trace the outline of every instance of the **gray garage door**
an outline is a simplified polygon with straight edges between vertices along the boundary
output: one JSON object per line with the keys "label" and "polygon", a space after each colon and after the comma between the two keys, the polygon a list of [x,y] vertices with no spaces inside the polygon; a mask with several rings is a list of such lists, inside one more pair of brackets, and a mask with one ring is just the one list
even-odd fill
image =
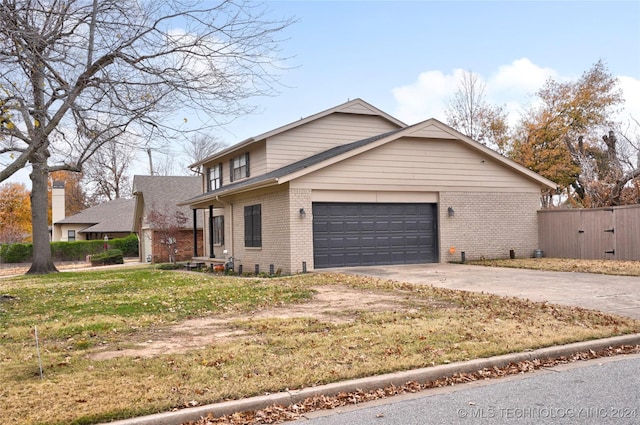
{"label": "gray garage door", "polygon": [[319,268],[370,265],[409,264],[437,262],[437,235],[436,204],[422,203],[418,204],[380,203],[313,203],[314,267]]}

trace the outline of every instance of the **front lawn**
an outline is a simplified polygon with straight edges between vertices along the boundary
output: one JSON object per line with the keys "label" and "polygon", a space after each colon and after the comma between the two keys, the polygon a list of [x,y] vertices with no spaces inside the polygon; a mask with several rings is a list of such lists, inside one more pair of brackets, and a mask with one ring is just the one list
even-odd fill
{"label": "front lawn", "polygon": [[640,276],[640,261],[591,260],[568,259],[556,258],[520,258],[516,259],[486,260],[469,261],[468,264],[472,264],[488,266],[516,268],[553,271],[594,273],[601,274],[631,276]]}
{"label": "front lawn", "polygon": [[[0,279],[0,378],[3,384],[0,400],[0,422],[15,424],[88,424],[337,381],[566,343],[640,331],[640,322],[584,310],[487,295],[336,274],[310,274],[269,279],[225,277],[208,274],[158,270],[145,268],[66,273]],[[43,380],[40,375],[38,354],[41,358]],[[36,329],[40,351],[36,351]]]}

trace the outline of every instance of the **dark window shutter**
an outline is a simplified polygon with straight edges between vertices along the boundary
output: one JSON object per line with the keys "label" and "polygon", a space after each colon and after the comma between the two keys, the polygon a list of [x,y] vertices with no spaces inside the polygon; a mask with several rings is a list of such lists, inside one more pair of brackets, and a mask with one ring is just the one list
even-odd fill
{"label": "dark window shutter", "polygon": [[219,186],[222,186],[223,180],[223,170],[222,163],[220,163],[218,164],[219,174],[219,182],[220,180]]}
{"label": "dark window shutter", "polygon": [[246,171],[246,177],[250,177],[250,173],[249,158],[249,152],[245,153]]}
{"label": "dark window shutter", "polygon": [[229,179],[231,183],[232,182],[234,181],[234,162],[232,158],[230,161],[230,175]]}
{"label": "dark window shutter", "polygon": [[244,206],[244,220],[245,242],[245,247],[252,247],[252,206]]}
{"label": "dark window shutter", "polygon": [[253,246],[258,247],[262,247],[261,234],[261,205],[254,205],[253,218]]}
{"label": "dark window shutter", "polygon": [[247,247],[262,247],[261,232],[261,204],[244,207],[244,215],[245,245]]}

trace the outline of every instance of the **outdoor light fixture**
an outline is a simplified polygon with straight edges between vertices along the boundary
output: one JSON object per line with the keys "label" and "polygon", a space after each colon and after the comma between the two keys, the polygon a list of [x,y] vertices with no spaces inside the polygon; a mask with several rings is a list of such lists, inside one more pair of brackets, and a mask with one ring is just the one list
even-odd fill
{"label": "outdoor light fixture", "polygon": [[306,216],[306,212],[305,212],[304,208],[300,208],[299,213],[301,218],[304,218]]}
{"label": "outdoor light fixture", "polygon": [[448,207],[448,215],[449,217],[453,217],[455,213],[454,209],[452,207]]}

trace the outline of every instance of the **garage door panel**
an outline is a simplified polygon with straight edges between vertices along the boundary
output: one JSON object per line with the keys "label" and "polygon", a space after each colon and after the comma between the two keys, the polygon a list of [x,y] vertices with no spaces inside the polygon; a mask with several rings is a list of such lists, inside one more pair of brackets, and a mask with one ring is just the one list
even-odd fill
{"label": "garage door panel", "polygon": [[407,264],[437,261],[436,239],[436,204],[402,204],[364,203],[313,203],[313,212],[314,259],[316,268],[365,265],[390,264]]}
{"label": "garage door panel", "polygon": [[350,220],[352,221],[346,221],[344,224],[344,231],[347,232],[360,233],[360,227],[359,222]]}

